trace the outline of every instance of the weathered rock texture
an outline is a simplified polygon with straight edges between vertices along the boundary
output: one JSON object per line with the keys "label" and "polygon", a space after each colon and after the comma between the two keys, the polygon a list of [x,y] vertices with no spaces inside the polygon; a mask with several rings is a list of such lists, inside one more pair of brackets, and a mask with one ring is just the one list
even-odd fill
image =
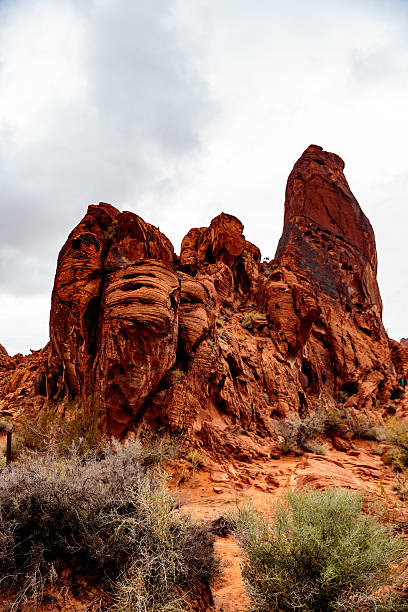
{"label": "weathered rock texture", "polygon": [[[91,207],[63,246],[58,260],[50,317],[50,345],[39,355],[26,392],[27,402],[80,398],[85,409],[95,410],[109,434],[120,437],[146,426],[186,434],[198,443],[244,460],[277,452],[276,421],[295,413],[303,416],[321,404],[331,405],[339,398],[354,410],[384,410],[403,395],[399,380],[408,373],[408,347],[388,339],[382,323],[382,306],[376,278],[377,260],[374,234],[370,224],[350,190],[343,173],[344,163],[338,156],[313,145],[304,152],[289,176],[286,192],[284,229],[274,261],[262,264],[259,249],[244,239],[242,222],[225,212],[213,219],[209,227],[192,229],[184,238],[178,258],[169,240],[157,229],[130,212],[121,213],[109,203]],[[19,388],[17,383],[5,388],[0,385],[4,409],[11,405]],[[0,351],[0,372],[14,372],[19,366]]]}
{"label": "weathered rock texture", "polygon": [[10,363],[10,357],[8,353],[4,347],[0,344],[0,371],[3,369],[7,369]]}

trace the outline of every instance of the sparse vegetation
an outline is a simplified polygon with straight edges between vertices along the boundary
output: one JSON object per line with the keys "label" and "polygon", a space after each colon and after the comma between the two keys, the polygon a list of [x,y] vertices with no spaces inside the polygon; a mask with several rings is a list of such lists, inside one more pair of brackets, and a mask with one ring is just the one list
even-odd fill
{"label": "sparse vegetation", "polygon": [[216,323],[217,327],[224,327],[225,321],[226,320],[224,316],[220,313],[219,313],[216,318]]}
{"label": "sparse vegetation", "polygon": [[164,435],[146,436],[143,437],[143,442],[140,446],[139,454],[141,462],[144,467],[148,467],[166,464],[167,463],[177,458],[180,452],[182,437],[176,437],[165,434]]}
{"label": "sparse vegetation", "polygon": [[263,262],[262,260],[261,270],[266,278],[268,278],[272,272],[273,272],[278,268],[278,264],[277,262],[273,260],[269,260],[269,258],[264,258]]}
{"label": "sparse vegetation", "polygon": [[229,322],[232,316],[233,312],[230,308],[225,308],[224,311],[224,317],[225,321]]}
{"label": "sparse vegetation", "polygon": [[67,401],[59,406],[49,402],[42,409],[37,418],[27,416],[20,422],[20,427],[13,437],[12,455],[15,460],[21,452],[27,450],[43,452],[51,448],[60,455],[69,452],[74,444],[77,453],[86,454],[90,451],[102,451],[106,445],[106,439],[99,426],[99,412],[95,408],[89,409],[83,409],[80,403],[75,401]]}
{"label": "sparse vegetation", "polygon": [[111,223],[106,229],[103,234],[103,238],[106,240],[112,240],[116,237],[118,230],[118,219],[114,219]]}
{"label": "sparse vegetation", "polygon": [[205,585],[217,572],[218,565],[213,552],[213,537],[206,528],[195,523],[177,511],[177,504],[167,488],[165,474],[159,469],[145,468],[147,453],[138,441],[106,447],[102,458],[97,458],[95,454],[85,456],[72,450],[70,454],[62,458],[51,448],[46,454],[32,453],[15,462],[11,471],[4,471],[0,476],[0,591],[4,604],[8,603],[11,610],[19,610],[26,604],[35,607],[42,599],[50,585],[58,582],[61,568],[72,568],[72,579],[79,578],[111,592],[115,602],[114,609],[136,612],[183,610],[188,609],[183,595],[198,583]]}
{"label": "sparse vegetation", "polygon": [[198,469],[206,466],[206,458],[204,454],[196,449],[192,449],[187,452],[185,459],[191,463],[194,469]]}
{"label": "sparse vegetation", "polygon": [[296,414],[278,424],[278,433],[284,438],[282,449],[284,453],[297,452],[304,450],[312,452],[311,448],[316,445],[316,436],[321,435],[332,437],[342,437],[347,436],[357,439],[365,439],[379,441],[383,441],[386,437],[384,426],[381,421],[375,420],[368,415],[355,413],[347,410],[342,405],[335,408],[320,407],[302,420]]}
{"label": "sparse vegetation", "polygon": [[209,339],[207,339],[207,343],[209,347],[210,347],[212,351],[215,351],[216,349],[216,344],[213,340]]}
{"label": "sparse vegetation", "polygon": [[392,446],[388,454],[390,461],[396,470],[405,471],[408,466],[408,422],[404,419],[393,417],[387,423],[385,429],[385,440]]}
{"label": "sparse vegetation", "polygon": [[225,342],[228,342],[228,339],[226,335],[223,331],[218,328],[217,331],[217,335],[219,340],[221,340]]}
{"label": "sparse vegetation", "polygon": [[172,386],[182,381],[185,377],[185,372],[179,367],[175,366],[167,372],[164,378],[163,382],[164,386]]}
{"label": "sparse vegetation", "polygon": [[241,324],[244,329],[252,330],[253,328],[254,322],[267,323],[267,316],[260,312],[256,311],[252,311],[245,314],[241,320]]}
{"label": "sparse vegetation", "polygon": [[10,431],[11,431],[11,425],[8,419],[6,419],[2,418],[1,420],[0,418],[0,433],[6,433]]}
{"label": "sparse vegetation", "polygon": [[385,585],[392,585],[394,581],[390,565],[401,560],[405,549],[402,540],[394,535],[374,517],[363,513],[363,500],[361,496],[343,489],[327,489],[323,491],[296,492],[287,494],[278,504],[271,524],[251,506],[243,506],[231,517],[244,553],[243,574],[254,612],[287,612],[294,610],[305,612],[314,612],[370,610],[407,611],[408,607],[395,593],[382,590]]}
{"label": "sparse vegetation", "polygon": [[283,437],[282,450],[285,453],[294,452],[296,453],[303,450],[310,450],[311,444],[317,442],[315,438],[319,434],[325,433],[326,421],[326,412],[321,409],[310,415],[302,421],[297,414],[293,415],[288,419],[279,422],[278,427],[278,433]]}
{"label": "sparse vegetation", "polygon": [[408,501],[408,479],[405,473],[397,473],[395,481],[393,488],[396,493],[401,500],[405,502]]}
{"label": "sparse vegetation", "polygon": [[319,440],[313,439],[309,439],[304,442],[303,446],[303,450],[318,455],[325,455],[328,453],[329,447],[325,444]]}
{"label": "sparse vegetation", "polygon": [[386,436],[384,425],[382,422],[373,418],[368,415],[362,414],[361,415],[351,414],[348,420],[349,425],[353,438],[358,439],[362,439],[380,442],[385,440]]}

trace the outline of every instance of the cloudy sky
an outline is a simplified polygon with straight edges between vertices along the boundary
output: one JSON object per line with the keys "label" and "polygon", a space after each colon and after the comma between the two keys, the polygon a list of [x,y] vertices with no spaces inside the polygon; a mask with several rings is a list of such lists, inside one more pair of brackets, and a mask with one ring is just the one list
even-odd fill
{"label": "cloudy sky", "polygon": [[408,0],[209,0],[0,0],[0,341],[11,354],[41,347],[47,341],[50,297],[57,255],[70,230],[83,216],[89,203],[106,201],[135,212],[161,228],[179,252],[181,239],[191,227],[205,225],[222,210],[237,216],[244,222],[246,238],[259,245],[264,256],[273,257],[282,229],[285,182],[294,162],[311,142],[344,157],[349,184],[375,229],[379,259],[379,279],[384,305],[384,323],[391,337],[408,336],[408,275],[405,269],[408,251]]}

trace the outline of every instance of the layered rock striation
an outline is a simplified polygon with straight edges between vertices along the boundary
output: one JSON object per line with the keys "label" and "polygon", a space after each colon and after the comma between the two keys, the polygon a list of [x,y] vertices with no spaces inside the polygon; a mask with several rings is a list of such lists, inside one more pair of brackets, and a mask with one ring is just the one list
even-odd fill
{"label": "layered rock striation", "polygon": [[[344,164],[340,157],[312,144],[294,166],[287,182],[283,233],[273,262],[261,262],[260,250],[244,238],[242,222],[223,212],[208,227],[191,229],[182,241],[180,256],[176,255],[170,241],[157,229],[131,212],[122,212],[108,204],[93,205],[69,237],[59,254],[50,315],[50,345],[42,351],[27,397],[60,402],[77,398],[86,410],[94,410],[107,432],[119,438],[148,426],[185,434],[198,443],[244,459],[274,453],[277,421],[294,413],[302,417],[319,406],[334,404],[338,397],[356,411],[386,409],[392,401],[401,396],[400,378],[407,375],[408,348],[388,339],[382,323],[382,304],[376,279],[377,259],[373,229],[350,190],[343,172]],[[3,408],[11,405],[17,389],[0,387]],[[0,367],[12,369],[12,360],[2,351]]]}

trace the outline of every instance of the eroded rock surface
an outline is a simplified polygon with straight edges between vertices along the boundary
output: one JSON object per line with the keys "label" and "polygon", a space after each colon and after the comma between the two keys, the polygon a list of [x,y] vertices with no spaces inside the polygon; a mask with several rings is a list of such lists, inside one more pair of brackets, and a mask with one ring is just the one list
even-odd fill
{"label": "eroded rock surface", "polygon": [[49,399],[59,402],[76,398],[96,414],[108,432],[118,438],[143,427],[163,428],[180,433],[224,457],[247,461],[277,454],[279,445],[275,424],[294,413],[303,417],[323,402],[330,407],[340,398],[350,409],[370,411],[385,410],[396,401],[405,401],[400,379],[408,374],[408,347],[388,339],[382,323],[382,306],[376,278],[377,260],[374,232],[346,182],[340,157],[311,144],[296,163],[287,181],[284,226],[274,261],[262,263],[259,249],[244,238],[242,222],[223,212],[206,227],[191,229],[183,240],[179,258],[165,235],[135,214],[120,211],[108,204],[93,205],[62,247],[58,260],[50,316],[50,344],[37,356],[11,358],[0,349],[0,370],[6,385],[0,381],[2,408],[10,407],[21,387],[16,373],[26,366],[24,393],[37,406]]}
{"label": "eroded rock surface", "polygon": [[10,357],[8,353],[4,347],[0,344],[0,370],[5,369],[7,369],[10,363]]}

